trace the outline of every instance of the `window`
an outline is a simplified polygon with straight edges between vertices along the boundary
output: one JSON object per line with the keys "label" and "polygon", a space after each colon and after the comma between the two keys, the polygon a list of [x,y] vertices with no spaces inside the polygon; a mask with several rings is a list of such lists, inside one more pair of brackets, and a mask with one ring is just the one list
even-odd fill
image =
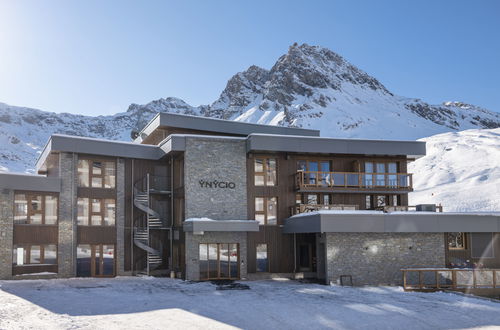
{"label": "window", "polygon": [[55,195],[31,193],[16,193],[14,199],[14,224],[27,224],[50,225],[57,224],[58,215],[58,197]]}
{"label": "window", "polygon": [[81,244],[77,246],[77,277],[107,277],[114,276],[115,272],[115,246],[113,245],[98,244],[96,245]]}
{"label": "window", "polygon": [[377,207],[383,207],[388,205],[387,201],[388,197],[387,199],[388,196],[381,195],[377,195],[376,198]]}
{"label": "window", "polygon": [[77,221],[78,225],[83,226],[115,226],[115,213],[116,207],[114,199],[106,199],[84,198],[78,198],[77,202],[78,212],[77,217]]}
{"label": "window", "polygon": [[115,162],[113,161],[90,160],[84,159],[80,159],[78,162],[78,182],[80,187],[105,188],[115,188],[116,179],[116,175]]}
{"label": "window", "polygon": [[259,223],[261,225],[277,225],[277,197],[255,197],[255,218]]}
{"label": "window", "polygon": [[470,239],[471,245],[471,258],[494,258],[493,243],[493,233],[471,233],[470,235],[471,241]]}
{"label": "window", "polygon": [[373,209],[373,196],[371,195],[366,195],[365,200],[365,209],[368,210]]}
{"label": "window", "polygon": [[57,264],[57,245],[14,245],[13,250],[13,266],[32,265],[40,264],[47,265],[53,265]]}
{"label": "window", "polygon": [[304,180],[304,184],[308,185],[331,186],[333,177],[331,171],[331,160],[297,160],[297,171],[303,172]]}
{"label": "window", "polygon": [[268,255],[267,244],[257,244],[256,249],[256,271],[259,272],[268,272],[269,270]]}
{"label": "window", "polygon": [[200,280],[217,279],[235,279],[239,278],[239,244],[235,243],[211,243],[213,244],[199,243],[199,250],[200,272]]}
{"label": "window", "polygon": [[254,163],[255,181],[255,186],[277,186],[277,160],[273,158],[256,158]]}
{"label": "window", "polygon": [[447,234],[448,248],[451,250],[462,250],[466,248],[465,233],[459,232],[455,232],[457,233],[449,233]]}

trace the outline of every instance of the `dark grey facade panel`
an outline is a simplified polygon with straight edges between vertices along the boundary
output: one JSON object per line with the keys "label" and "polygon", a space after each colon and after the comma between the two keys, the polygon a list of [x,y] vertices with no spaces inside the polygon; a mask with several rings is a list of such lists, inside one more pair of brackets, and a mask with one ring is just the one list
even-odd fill
{"label": "dark grey facade panel", "polygon": [[183,227],[184,231],[191,232],[248,232],[252,231],[256,232],[259,231],[259,223],[254,220],[203,220],[191,221],[188,220],[183,223]]}
{"label": "dark grey facade panel", "polygon": [[410,157],[423,157],[426,153],[426,147],[425,142],[415,141],[366,140],[356,139],[341,139],[314,137],[292,136],[280,136],[264,134],[252,134],[248,137],[247,144],[247,151],[266,151],[285,152],[308,153],[348,154],[379,155],[406,155]]}
{"label": "dark grey facade panel", "polygon": [[152,119],[141,132],[141,134],[149,135],[156,129],[162,127],[170,127],[213,132],[229,134],[246,135],[253,133],[261,133],[286,135],[319,136],[321,131],[309,129],[295,128],[241,122],[230,120],[225,120],[205,117],[166,113],[160,113]]}
{"label": "dark grey facade panel", "polygon": [[61,178],[48,177],[32,175],[19,174],[7,173],[0,173],[0,189],[19,190],[37,191],[44,192],[60,192],[61,186]]}
{"label": "dark grey facade panel", "polygon": [[376,213],[356,214],[352,213],[348,214],[329,214],[313,213],[309,215],[305,215],[293,217],[286,219],[284,229],[284,233],[311,233],[334,232],[388,232],[392,233],[399,232],[408,232],[412,233],[425,232],[500,232],[500,215],[489,214],[459,213],[430,213],[407,212],[394,214],[388,213],[374,214]]}

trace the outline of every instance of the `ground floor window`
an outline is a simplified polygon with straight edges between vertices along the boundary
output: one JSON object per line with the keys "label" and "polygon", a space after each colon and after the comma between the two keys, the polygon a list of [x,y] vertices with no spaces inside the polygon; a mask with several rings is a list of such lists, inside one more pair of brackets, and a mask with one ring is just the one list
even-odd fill
{"label": "ground floor window", "polygon": [[57,265],[57,245],[47,245],[13,245],[13,266],[34,265]]}
{"label": "ground floor window", "polygon": [[268,248],[267,244],[257,244],[256,249],[256,271],[259,272],[268,272],[269,270],[268,255]]}
{"label": "ground floor window", "polygon": [[77,245],[77,276],[82,277],[110,277],[115,275],[115,245],[98,244],[96,245],[84,244]]}
{"label": "ground floor window", "polygon": [[458,250],[462,250],[466,248],[466,244],[465,233],[461,232],[456,232],[454,233],[449,233],[447,234],[448,248],[451,249]]}
{"label": "ground floor window", "polygon": [[494,258],[493,239],[493,233],[470,233],[471,253],[472,258]]}
{"label": "ground floor window", "polygon": [[219,279],[239,279],[239,244],[235,243],[214,243],[210,244],[206,243],[199,243],[199,255],[200,277],[201,280]]}

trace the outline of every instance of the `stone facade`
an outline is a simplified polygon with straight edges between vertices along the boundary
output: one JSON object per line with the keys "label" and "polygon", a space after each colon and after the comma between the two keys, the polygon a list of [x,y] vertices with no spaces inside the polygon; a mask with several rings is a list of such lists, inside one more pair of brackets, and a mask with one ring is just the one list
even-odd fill
{"label": "stone facade", "polygon": [[117,232],[116,239],[116,275],[128,275],[125,272],[125,201],[125,164],[124,159],[117,159],[116,184],[116,228]]}
{"label": "stone facade", "polygon": [[[184,160],[185,218],[198,218],[205,217],[217,220],[248,220],[247,211],[246,147],[245,140],[222,138],[187,137],[186,142],[186,148]],[[187,232],[185,244],[186,248],[186,280],[199,280],[199,243],[239,243],[240,249],[240,278],[246,278],[247,274],[246,260],[247,250],[247,232],[205,232],[202,236]]]}
{"label": "stone facade", "polygon": [[239,243],[240,265],[240,279],[247,279],[247,264],[246,260],[247,250],[247,232],[206,232],[202,235],[195,235],[190,232],[186,232],[186,279],[196,281],[200,280],[199,253],[199,243]]}
{"label": "stone facade", "polygon": [[[245,140],[239,140],[223,138],[218,139],[197,137],[187,137],[186,142],[186,147],[184,164],[185,186],[185,218],[206,217],[219,220],[238,220],[247,219],[246,145]],[[202,185],[200,181],[209,182],[212,186]],[[218,185],[213,181],[224,182],[222,185]]]}
{"label": "stone facade", "polygon": [[12,259],[13,237],[13,218],[14,194],[13,190],[8,189],[0,190],[0,279],[8,279],[12,277]]}
{"label": "stone facade", "polygon": [[60,277],[71,277],[76,275],[76,251],[77,239],[76,234],[77,230],[76,225],[77,210],[76,205],[76,199],[78,179],[77,174],[77,158],[76,154],[70,153],[61,153],[59,166],[61,180],[62,178],[61,191],[59,197],[59,231],[58,254],[58,272]]}
{"label": "stone facade", "polygon": [[402,279],[401,268],[410,267],[445,267],[445,247],[443,233],[325,233],[324,235],[327,262],[326,273],[327,282],[338,283],[340,275],[352,275],[353,285],[402,285]]}

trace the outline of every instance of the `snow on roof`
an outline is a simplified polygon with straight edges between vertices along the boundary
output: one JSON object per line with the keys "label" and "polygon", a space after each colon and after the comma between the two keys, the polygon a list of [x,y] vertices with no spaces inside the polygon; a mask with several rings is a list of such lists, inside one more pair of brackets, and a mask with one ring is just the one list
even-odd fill
{"label": "snow on roof", "polygon": [[250,220],[252,219],[244,220],[224,220],[218,219],[218,220],[205,217],[200,217],[202,218],[189,218],[184,221],[187,222],[199,222],[214,221],[233,222],[254,222],[257,220]]}
{"label": "snow on roof", "polygon": [[291,217],[292,218],[307,216],[320,215],[410,215],[442,215],[460,215],[483,216],[500,216],[500,212],[437,212],[415,211],[401,211],[387,212],[371,210],[318,210],[320,211],[307,212],[298,214]]}

